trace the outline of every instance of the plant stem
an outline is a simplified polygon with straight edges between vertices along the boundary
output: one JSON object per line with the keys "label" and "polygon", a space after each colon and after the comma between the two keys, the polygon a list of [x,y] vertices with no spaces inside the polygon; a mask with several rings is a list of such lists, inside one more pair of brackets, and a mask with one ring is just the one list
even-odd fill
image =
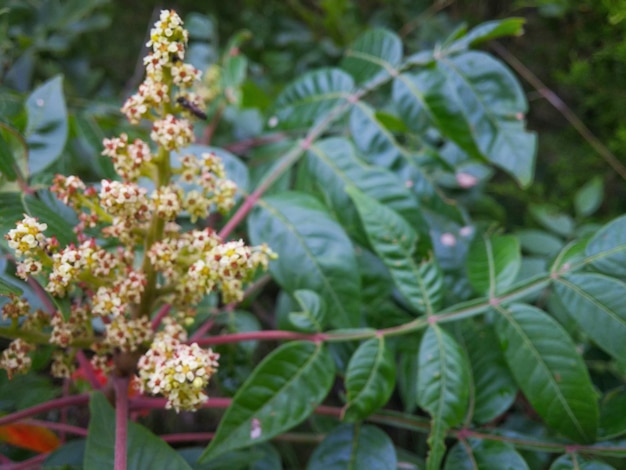
{"label": "plant stem", "polygon": [[83,394],[51,400],[41,404],[22,410],[0,417],[0,426],[12,423],[37,414],[69,406],[74,406],[86,404],[90,398],[90,393],[83,393]]}
{"label": "plant stem", "polygon": [[115,391],[115,413],[116,417],[115,422],[115,447],[114,470],[126,470],[127,466],[127,425],[129,404],[128,397],[128,390],[129,378],[125,376],[115,376],[113,380]]}

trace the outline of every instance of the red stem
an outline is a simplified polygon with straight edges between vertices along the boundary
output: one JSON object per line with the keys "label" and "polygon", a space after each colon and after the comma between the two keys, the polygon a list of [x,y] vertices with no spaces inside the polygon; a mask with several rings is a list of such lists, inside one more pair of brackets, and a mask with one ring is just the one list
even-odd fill
{"label": "red stem", "polygon": [[94,390],[98,390],[102,387],[100,383],[96,376],[92,363],[87,358],[82,350],[78,350],[76,357],[78,361],[80,369]]}
{"label": "red stem", "polygon": [[127,423],[129,406],[128,391],[129,378],[115,376],[113,380],[115,391],[115,413],[116,417],[114,470],[126,470],[127,466]]}
{"label": "red stem", "polygon": [[151,323],[153,331],[156,331],[158,328],[163,319],[164,318],[168,315],[171,309],[171,305],[170,304],[166,304],[164,305],[163,305],[154,318]]}
{"label": "red stem", "polygon": [[43,453],[24,461],[17,463],[12,463],[5,465],[0,466],[0,470],[29,470],[36,469],[41,467],[41,463],[48,457],[48,453]]}
{"label": "red stem", "polygon": [[0,418],[0,426],[12,423],[37,414],[58,409],[63,407],[87,404],[90,398],[90,393],[83,393],[83,394],[51,400],[41,404],[9,414]]}

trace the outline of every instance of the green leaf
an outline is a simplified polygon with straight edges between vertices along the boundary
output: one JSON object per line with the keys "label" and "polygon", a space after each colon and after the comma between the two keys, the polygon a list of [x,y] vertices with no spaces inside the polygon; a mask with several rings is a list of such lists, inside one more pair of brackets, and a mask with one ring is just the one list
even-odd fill
{"label": "green leaf", "polygon": [[601,348],[619,361],[626,361],[626,307],[624,300],[624,294],[626,290],[626,284],[616,279],[596,273],[582,273],[568,275],[557,279],[555,286],[555,291],[569,314],[589,337]]}
{"label": "green leaf", "polygon": [[521,256],[519,242],[516,237],[511,235],[491,236],[484,234],[478,234],[471,245],[467,257],[466,266],[469,282],[479,295],[494,297],[500,294],[515,281],[521,265]]}
{"label": "green leaf", "polygon": [[55,470],[63,469],[64,470],[82,470],[83,466],[86,443],[86,439],[80,439],[76,440],[72,440],[50,453],[42,465],[42,469]]}
{"label": "green leaf", "polygon": [[536,136],[524,130],[523,114],[527,111],[527,104],[521,87],[510,71],[494,58],[482,52],[471,51],[452,57],[444,56],[431,67],[417,73],[404,73],[397,77],[393,86],[393,99],[405,113],[413,116],[426,115],[445,137],[449,138],[472,158],[482,160],[487,159],[510,174],[524,187],[529,185],[533,179],[536,144]]}
{"label": "green leaf", "polygon": [[64,148],[68,132],[68,120],[62,85],[62,76],[57,76],[47,81],[32,92],[26,100],[26,106],[28,118],[28,122],[25,133],[26,138],[29,148],[29,170],[31,174],[39,172],[48,166],[61,155]]}
{"label": "green leaf", "polygon": [[241,386],[223,417],[213,439],[199,461],[206,461],[231,450],[242,448],[265,441],[296,426],[309,416],[325,397],[333,383],[335,374],[333,361],[327,349],[321,344],[300,341],[284,344],[270,354],[259,364],[246,382]]}
{"label": "green leaf", "polygon": [[432,470],[439,469],[441,461],[445,452],[445,431],[451,427],[460,424],[463,420],[468,408],[470,375],[467,361],[461,349],[454,339],[437,325],[430,325],[426,331],[420,345],[417,384],[417,393],[418,405],[432,416],[431,433],[428,440],[430,449],[427,462],[427,469]]}
{"label": "green leaf", "polygon": [[359,425],[345,424],[335,428],[313,452],[307,466],[307,470],[359,470],[363,469],[390,470],[397,470],[397,457],[393,443],[387,434],[375,426],[369,425]]}
{"label": "green leaf", "polygon": [[553,462],[549,470],[615,470],[613,467],[602,462],[585,460],[575,454],[567,454],[563,455]]}
{"label": "green leaf", "polygon": [[502,414],[512,405],[518,392],[518,388],[508,368],[504,357],[500,349],[493,346],[499,342],[491,326],[487,325],[476,326],[472,321],[460,322],[459,330],[463,339],[463,344],[469,360],[473,382],[470,403],[473,408],[472,413],[472,420],[477,423],[488,423]]}
{"label": "green leaf", "polygon": [[592,179],[576,192],[574,202],[577,216],[581,218],[587,217],[593,214],[601,206],[604,195],[604,185],[602,177],[597,176]]}
{"label": "green leaf", "polygon": [[422,217],[419,205],[415,197],[410,191],[394,173],[383,168],[368,165],[356,156],[354,147],[347,139],[339,138],[329,138],[314,143],[307,154],[306,161],[309,178],[319,188],[329,207],[338,217],[342,224],[351,233],[362,231],[360,220],[354,206],[345,190],[346,186],[354,185],[366,194],[399,213],[416,229],[427,230],[427,225]]}
{"label": "green leaf", "polygon": [[388,401],[395,387],[396,369],[393,355],[387,346],[384,337],[376,337],[362,343],[352,356],[347,368],[345,382],[347,394],[347,402],[342,411],[342,419],[346,421],[358,421],[362,420],[381,407]]}
{"label": "green leaf", "polygon": [[261,199],[248,219],[250,238],[254,244],[267,243],[278,255],[278,259],[270,264],[270,271],[278,283],[290,293],[300,289],[308,289],[317,292],[324,300],[332,316],[328,319],[331,325],[338,328],[358,326],[360,322],[360,278],[352,244],[339,225],[331,219],[321,204],[311,196],[294,192],[285,192]]}
{"label": "green leaf", "polygon": [[310,290],[303,290],[296,290],[293,294],[295,298],[302,310],[298,312],[290,312],[288,316],[289,321],[299,331],[311,333],[320,332],[325,329],[327,322],[327,308],[322,298],[316,293]]}
{"label": "green leaf", "polygon": [[10,294],[18,295],[18,296],[22,295],[22,291],[19,287],[12,285],[8,283],[3,279],[0,278],[0,296],[7,296]]}
{"label": "green leaf", "polygon": [[375,79],[379,79],[394,72],[401,62],[402,58],[402,43],[399,37],[394,33],[388,30],[380,28],[376,28],[366,32],[357,38],[355,42],[345,51],[345,56],[341,63],[342,68],[352,75],[356,83],[361,84]]}
{"label": "green leaf", "polygon": [[501,37],[510,36],[521,36],[523,33],[523,26],[526,20],[523,18],[506,18],[508,19],[491,21],[483,23],[475,27],[464,36],[454,42],[450,47],[446,48],[447,53],[459,51],[476,46],[484,42]]}
{"label": "green leaf", "polygon": [[547,314],[539,309],[523,304],[515,304],[506,308],[497,306],[496,331],[509,367],[518,384],[533,407],[544,420],[548,426],[573,440],[587,443],[595,440],[598,424],[598,407],[595,392],[585,365],[572,340],[560,325]]}
{"label": "green leaf", "polygon": [[188,448],[179,450],[180,455],[196,470],[281,470],[283,468],[280,455],[274,446],[266,442],[243,449],[231,451],[221,455],[216,458],[202,464],[197,463],[204,449],[200,447]]}
{"label": "green leaf", "polygon": [[412,308],[421,313],[433,314],[441,307],[443,299],[443,279],[440,269],[434,260],[426,260],[418,264],[413,259],[418,237],[406,220],[389,208],[379,203],[350,185],[347,190],[357,208],[370,243],[377,254],[388,268],[396,286]]}
{"label": "green leaf", "polygon": [[607,393],[600,404],[600,421],[599,434],[602,440],[612,439],[626,434],[626,413],[623,412],[626,410],[626,391],[622,386]]}
{"label": "green leaf", "polygon": [[516,470],[527,470],[528,466],[522,457],[510,444],[498,441],[492,441],[476,439],[468,439],[467,442],[458,442],[450,451],[446,459],[444,470],[503,470],[507,469]]}
{"label": "green leaf", "polygon": [[352,108],[349,121],[351,134],[355,144],[369,162],[384,167],[391,167],[398,158],[405,153],[398,143],[393,135],[378,118],[373,108],[366,103],[359,101]]}
{"label": "green leaf", "polygon": [[[84,467],[95,470],[109,470],[114,468],[116,423],[115,422],[115,412],[103,394],[99,392],[93,392],[90,401],[90,417],[84,463]],[[192,469],[177,452],[143,426],[128,420],[127,455],[128,468],[135,470],[162,468],[167,468],[181,470]]]}
{"label": "green leaf", "polygon": [[523,229],[517,231],[515,234],[519,240],[524,251],[533,254],[543,256],[552,256],[563,248],[563,241],[559,238],[542,230],[530,229]]}
{"label": "green leaf", "polygon": [[354,86],[354,82],[351,76],[341,70],[328,68],[315,70],[302,76],[286,87],[277,99],[275,104],[278,123],[281,128],[307,127],[324,117],[336,106],[342,103],[346,103]]}
{"label": "green leaf", "polygon": [[10,181],[16,181],[18,174],[17,172],[19,167],[14,157],[13,151],[8,140],[4,136],[2,130],[4,126],[0,121],[0,175]]}
{"label": "green leaf", "polygon": [[614,276],[626,277],[626,214],[610,222],[601,228],[589,242],[586,249],[586,256],[591,258],[591,263],[594,268],[606,274]]}
{"label": "green leaf", "polygon": [[530,206],[530,212],[534,219],[538,222],[545,228],[562,237],[569,237],[572,233],[574,229],[574,221],[567,215],[559,212],[557,208],[549,205],[538,205],[534,204]]}

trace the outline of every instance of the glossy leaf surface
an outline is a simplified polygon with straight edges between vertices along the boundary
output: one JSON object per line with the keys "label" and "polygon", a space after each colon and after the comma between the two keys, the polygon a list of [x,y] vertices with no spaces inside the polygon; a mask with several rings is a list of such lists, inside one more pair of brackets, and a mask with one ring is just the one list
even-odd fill
{"label": "glossy leaf surface", "polygon": [[356,421],[364,419],[386,403],[389,399],[394,389],[396,380],[396,369],[393,355],[389,349],[385,339],[381,338],[373,338],[361,344],[351,358],[347,368],[345,382],[347,394],[347,403],[344,407],[342,413],[343,421]]}
{"label": "glossy leaf surface", "polygon": [[552,429],[576,441],[583,442],[593,442],[597,432],[598,422],[598,408],[593,387],[587,370],[572,340],[558,323],[543,311],[529,305],[515,304],[510,307],[497,309],[496,331],[508,365],[518,384],[536,411]]}
{"label": "glossy leaf surface", "polygon": [[521,265],[521,257],[519,241],[512,235],[490,236],[477,236],[470,248],[467,259],[467,272],[470,283],[479,295],[492,297],[498,295],[515,281]]}
{"label": "glossy leaf surface", "polygon": [[396,470],[397,459],[395,450],[391,439],[379,428],[369,425],[358,425],[344,424],[334,429],[316,449],[311,456],[307,466],[307,470],[356,470],[365,469],[388,470]]}
{"label": "glossy leaf surface", "polygon": [[331,356],[323,345],[306,342],[291,342],[283,345],[267,356],[256,368],[252,374],[240,388],[223,417],[213,439],[200,460],[205,461],[231,450],[243,448],[253,444],[263,442],[297,425],[307,418],[326,396],[334,380],[334,366]]}
{"label": "glossy leaf surface", "polygon": [[363,34],[346,50],[344,58],[341,63],[341,67],[352,75],[356,83],[363,83],[379,77],[385,74],[389,74],[395,70],[400,63],[402,58],[402,44],[399,37],[394,33],[388,30],[381,28],[377,28],[368,31]]}
{"label": "glossy leaf surface", "polygon": [[60,156],[66,142],[68,131],[68,118],[62,86],[62,77],[58,76],[47,81],[32,92],[26,102],[28,122],[25,132],[26,139],[29,147],[29,171],[32,175],[44,169]]}
{"label": "glossy leaf surface", "polygon": [[371,244],[374,250],[388,268],[396,286],[409,303],[412,308],[421,313],[433,314],[441,305],[442,301],[443,281],[441,272],[434,260],[425,260],[420,263],[416,262],[413,258],[417,242],[418,236],[405,220],[394,211],[372,199],[355,188],[349,187],[348,192],[356,206]]}
{"label": "glossy leaf surface", "polygon": [[249,226],[250,238],[254,244],[267,243],[278,255],[278,259],[270,264],[270,272],[279,284],[289,292],[304,289],[312,290],[322,296],[330,312],[329,319],[330,324],[335,327],[350,327],[359,325],[360,307],[360,279],[352,244],[338,224],[332,220],[322,205],[311,196],[301,193],[288,192],[263,198],[249,217]]}
{"label": "glossy leaf surface", "polygon": [[606,274],[621,277],[626,277],[626,216],[621,216],[602,227],[588,243],[585,254],[592,259],[591,263],[594,268]]}
{"label": "glossy leaf surface", "polygon": [[555,291],[569,314],[599,347],[620,361],[626,360],[626,303],[624,303],[624,294],[626,290],[626,284],[621,281],[604,275],[593,273],[575,273],[558,279],[555,285]]}
{"label": "glossy leaf surface", "polygon": [[444,470],[528,470],[528,466],[520,454],[509,444],[502,442],[473,439],[469,439],[467,442],[457,443],[450,451],[446,459]]}

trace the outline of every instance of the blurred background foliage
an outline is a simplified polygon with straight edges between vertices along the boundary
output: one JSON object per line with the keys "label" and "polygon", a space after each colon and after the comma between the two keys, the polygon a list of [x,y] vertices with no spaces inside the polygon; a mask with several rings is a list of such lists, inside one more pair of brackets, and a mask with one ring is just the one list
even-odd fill
{"label": "blurred background foliage", "polygon": [[[213,136],[217,145],[233,144],[233,139],[245,139],[267,124],[260,121],[263,113],[286,83],[309,69],[339,62],[343,49],[369,26],[385,26],[401,35],[409,52],[432,47],[462,24],[474,25],[487,20],[515,16],[526,18],[526,35],[502,43],[505,48],[563,100],[622,163],[626,166],[626,122],[623,118],[626,101],[626,0],[436,0],[231,0],[227,2],[118,0],[4,0],[0,5],[0,115],[4,118],[18,112],[15,104],[25,92],[62,72],[70,117],[69,155],[55,163],[61,173],[70,168],[87,179],[111,172],[99,155],[101,138],[126,127],[116,109],[141,81],[141,59],[149,28],[162,8],[173,8],[180,12],[191,32],[193,62],[205,69],[235,53],[240,46],[246,59],[237,98],[238,110],[227,110]],[[605,220],[626,210],[626,192],[621,178],[534,87],[522,79],[530,100],[529,125],[540,134],[536,182],[523,194],[507,177],[495,178],[486,190],[505,210],[500,212],[503,222],[513,227],[528,223],[520,219],[528,204],[546,203],[570,214],[574,209],[574,194],[596,175],[604,185],[605,197],[594,217]],[[228,42],[243,30],[250,32]]]}

